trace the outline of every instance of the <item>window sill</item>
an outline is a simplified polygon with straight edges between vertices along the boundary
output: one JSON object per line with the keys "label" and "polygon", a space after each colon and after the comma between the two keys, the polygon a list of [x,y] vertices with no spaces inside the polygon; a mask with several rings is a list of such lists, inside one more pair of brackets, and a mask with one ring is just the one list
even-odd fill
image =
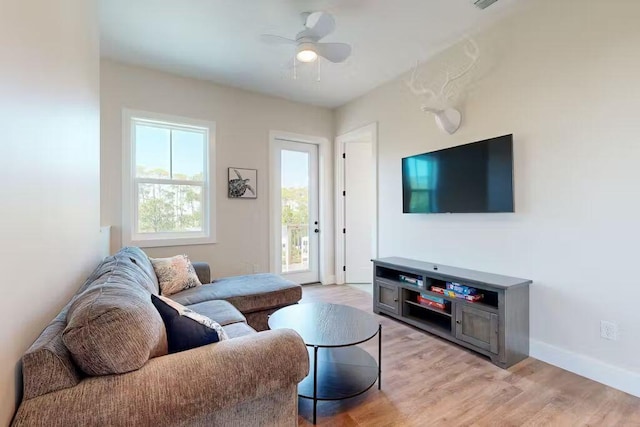
{"label": "window sill", "polygon": [[135,246],[143,248],[160,247],[188,246],[195,245],[200,245],[215,244],[217,239],[210,237],[201,237],[199,238],[181,238],[169,239],[165,238],[161,239],[151,239],[133,240],[125,239],[126,246]]}

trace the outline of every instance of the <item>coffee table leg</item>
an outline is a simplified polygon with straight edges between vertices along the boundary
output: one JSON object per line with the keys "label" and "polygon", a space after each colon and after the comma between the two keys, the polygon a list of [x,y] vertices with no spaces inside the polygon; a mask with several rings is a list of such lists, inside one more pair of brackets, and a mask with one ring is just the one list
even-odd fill
{"label": "coffee table leg", "polygon": [[378,336],[379,340],[378,365],[378,388],[380,391],[381,387],[381,348],[382,326],[380,323],[379,327]]}
{"label": "coffee table leg", "polygon": [[318,363],[318,346],[314,346],[314,379],[313,383],[314,387],[313,396],[313,424],[316,424],[317,398],[317,377],[318,367],[317,369]]}

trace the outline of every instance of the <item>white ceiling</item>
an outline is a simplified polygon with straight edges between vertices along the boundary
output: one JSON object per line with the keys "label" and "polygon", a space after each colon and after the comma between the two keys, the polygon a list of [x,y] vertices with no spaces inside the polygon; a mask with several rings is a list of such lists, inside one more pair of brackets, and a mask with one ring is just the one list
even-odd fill
{"label": "white ceiling", "polygon": [[[363,94],[410,69],[417,60],[424,60],[458,39],[464,32],[471,32],[496,20],[523,0],[501,0],[483,11],[477,8],[468,0],[100,0],[101,51],[104,57],[264,93],[302,102],[329,107],[337,107]],[[336,31],[322,40],[328,42],[344,42],[353,45],[353,54],[345,63],[335,64],[323,60],[320,64],[320,82],[316,80],[316,66],[305,64],[298,66],[298,80],[293,79],[293,47],[264,45],[259,38],[262,33],[270,33],[292,38],[303,28],[300,12],[326,10],[334,15],[337,25]]]}

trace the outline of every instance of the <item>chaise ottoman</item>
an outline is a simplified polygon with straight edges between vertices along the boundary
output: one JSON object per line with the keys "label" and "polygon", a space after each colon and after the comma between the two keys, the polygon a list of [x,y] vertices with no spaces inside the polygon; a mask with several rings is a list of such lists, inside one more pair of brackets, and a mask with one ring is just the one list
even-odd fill
{"label": "chaise ottoman", "polygon": [[[219,279],[212,282],[171,295],[170,298],[183,305],[190,306],[212,300],[224,300],[230,303],[244,315],[248,324],[258,331],[268,330],[268,316],[280,308],[298,303],[302,296],[302,286],[274,274],[265,273],[230,277]],[[196,270],[203,283],[209,276],[208,267],[198,263]]]}

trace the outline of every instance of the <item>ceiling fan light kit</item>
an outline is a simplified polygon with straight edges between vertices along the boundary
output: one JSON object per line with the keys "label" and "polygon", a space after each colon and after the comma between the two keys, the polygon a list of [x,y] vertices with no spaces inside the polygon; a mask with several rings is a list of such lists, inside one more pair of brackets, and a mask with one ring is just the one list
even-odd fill
{"label": "ceiling fan light kit", "polygon": [[318,57],[318,53],[316,52],[312,43],[301,43],[298,47],[296,57],[298,61],[305,63],[310,63],[316,61]]}
{"label": "ceiling fan light kit", "polygon": [[351,46],[344,43],[320,43],[319,41],[331,33],[335,30],[335,21],[332,15],[326,12],[307,12],[302,14],[304,22],[305,29],[299,32],[294,39],[290,39],[276,35],[266,34],[261,35],[263,42],[271,44],[287,44],[296,46],[296,59],[301,62],[306,63],[315,62],[320,56],[334,63],[339,63],[344,61],[351,55]]}

